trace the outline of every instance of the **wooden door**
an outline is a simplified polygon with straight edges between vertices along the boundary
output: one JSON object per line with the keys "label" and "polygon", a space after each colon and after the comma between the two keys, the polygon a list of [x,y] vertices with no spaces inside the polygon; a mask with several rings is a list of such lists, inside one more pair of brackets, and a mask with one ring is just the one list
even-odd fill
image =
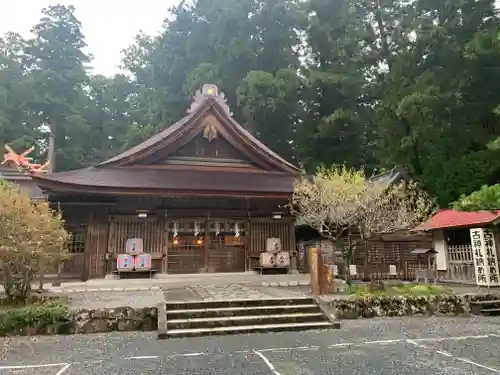
{"label": "wooden door", "polygon": [[80,225],[69,228],[69,232],[71,235],[69,246],[69,258],[63,262],[59,273],[60,277],[75,279],[84,279],[86,275],[85,262],[85,253],[86,225]]}
{"label": "wooden door", "polygon": [[206,272],[206,245],[204,239],[205,221],[193,219],[185,219],[181,220],[172,220],[168,222],[167,262],[167,272],[172,274],[189,273],[199,273]]}
{"label": "wooden door", "polygon": [[206,235],[207,255],[206,263],[207,272],[245,272],[245,220],[224,220],[222,221],[212,221],[208,222]]}

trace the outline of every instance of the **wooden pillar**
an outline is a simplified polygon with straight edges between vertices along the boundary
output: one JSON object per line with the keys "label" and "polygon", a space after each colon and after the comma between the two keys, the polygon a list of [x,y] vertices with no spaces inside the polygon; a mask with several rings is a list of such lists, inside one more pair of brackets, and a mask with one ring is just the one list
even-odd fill
{"label": "wooden pillar", "polygon": [[321,291],[320,290],[320,263],[321,253],[319,249],[315,248],[311,248],[308,252],[308,261],[311,284],[310,283],[311,290],[312,295],[319,295]]}
{"label": "wooden pillar", "polygon": [[163,216],[163,229],[162,227],[163,232],[162,236],[163,240],[163,245],[162,252],[163,256],[162,261],[162,267],[161,272],[164,273],[168,273],[168,263],[169,241],[169,223],[170,223],[168,219],[166,219],[166,211],[164,211]]}
{"label": "wooden pillar", "polygon": [[107,209],[95,209],[90,215],[87,227],[85,254],[86,267],[87,273],[87,278],[98,277],[104,277],[107,271],[107,264],[108,262],[106,258],[108,241],[109,224],[107,214]]}

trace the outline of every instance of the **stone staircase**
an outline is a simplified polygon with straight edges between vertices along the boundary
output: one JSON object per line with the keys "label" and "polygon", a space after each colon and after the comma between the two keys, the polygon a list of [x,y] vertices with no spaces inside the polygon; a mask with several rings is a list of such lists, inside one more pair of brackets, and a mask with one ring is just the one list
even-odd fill
{"label": "stone staircase", "polygon": [[470,301],[469,304],[472,314],[479,315],[500,315],[500,299],[489,299],[487,300],[480,300]]}
{"label": "stone staircase", "polygon": [[158,307],[158,338],[165,338],[245,333],[256,332],[303,330],[312,329],[340,328],[340,324],[334,321],[332,317],[312,297],[290,297],[286,298],[250,299],[233,300],[181,302],[167,302]]}

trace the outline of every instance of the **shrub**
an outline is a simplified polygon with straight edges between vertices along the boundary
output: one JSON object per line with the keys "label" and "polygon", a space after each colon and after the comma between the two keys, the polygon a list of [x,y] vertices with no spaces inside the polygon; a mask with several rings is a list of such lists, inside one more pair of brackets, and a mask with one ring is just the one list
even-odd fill
{"label": "shrub", "polygon": [[34,328],[36,332],[41,327],[67,321],[68,311],[66,304],[63,300],[54,299],[52,300],[47,300],[21,306],[10,306],[0,309],[0,334],[3,335],[10,333],[21,333],[27,329]]}
{"label": "shrub", "polygon": [[366,285],[354,285],[346,289],[347,294],[355,295],[362,298],[370,298],[380,296],[411,296],[415,297],[422,296],[433,296],[446,294],[450,293],[450,290],[441,286],[426,284],[415,284],[393,285],[384,285],[380,283],[371,283]]}
{"label": "shrub", "polygon": [[0,264],[5,292],[9,300],[19,302],[26,302],[30,299],[32,283],[36,275],[43,274],[45,268],[58,263],[66,258],[69,236],[64,227],[64,222],[60,214],[50,209],[47,201],[33,203],[29,197],[8,183],[2,182],[0,186]]}

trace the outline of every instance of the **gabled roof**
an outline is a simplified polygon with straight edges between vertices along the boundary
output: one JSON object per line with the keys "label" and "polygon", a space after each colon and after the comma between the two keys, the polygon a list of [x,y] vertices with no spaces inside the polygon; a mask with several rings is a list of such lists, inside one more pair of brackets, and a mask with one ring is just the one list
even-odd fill
{"label": "gabled roof", "polygon": [[419,225],[415,230],[420,231],[425,231],[462,227],[481,226],[491,224],[500,218],[500,211],[494,212],[487,211],[471,212],[464,212],[451,209],[443,209],[438,212],[431,218],[427,221]]}
{"label": "gabled roof", "polygon": [[[41,187],[47,190],[63,192],[81,192],[115,194],[127,189],[136,193],[143,192],[147,194],[182,194],[188,191],[204,194],[220,192],[229,193],[233,192],[237,195],[256,196],[269,194],[276,195],[290,195],[293,190],[293,180],[302,171],[272,151],[253,136],[234,120],[223,95],[214,85],[205,85],[195,96],[186,116],[163,131],[122,153],[95,166],[72,171],[33,177]],[[160,153],[164,155],[170,155],[203,131],[209,128],[222,136],[258,167],[254,169],[245,170],[229,167],[215,171],[206,166],[189,165],[182,170],[173,166],[162,165],[159,169],[147,163]],[[199,120],[206,119],[207,114],[215,117],[215,124],[205,125]]]}
{"label": "gabled roof", "polygon": [[110,159],[101,163],[96,167],[111,166],[124,166],[171,145],[190,133],[197,124],[196,120],[211,109],[225,127],[230,136],[239,140],[248,148],[247,152],[252,152],[265,159],[274,166],[281,172],[300,173],[301,170],[278,155],[258,140],[238,123],[234,119],[227,105],[223,94],[218,92],[218,88],[214,85],[204,85],[202,89],[194,96],[194,100],[186,116],[156,135]]}

